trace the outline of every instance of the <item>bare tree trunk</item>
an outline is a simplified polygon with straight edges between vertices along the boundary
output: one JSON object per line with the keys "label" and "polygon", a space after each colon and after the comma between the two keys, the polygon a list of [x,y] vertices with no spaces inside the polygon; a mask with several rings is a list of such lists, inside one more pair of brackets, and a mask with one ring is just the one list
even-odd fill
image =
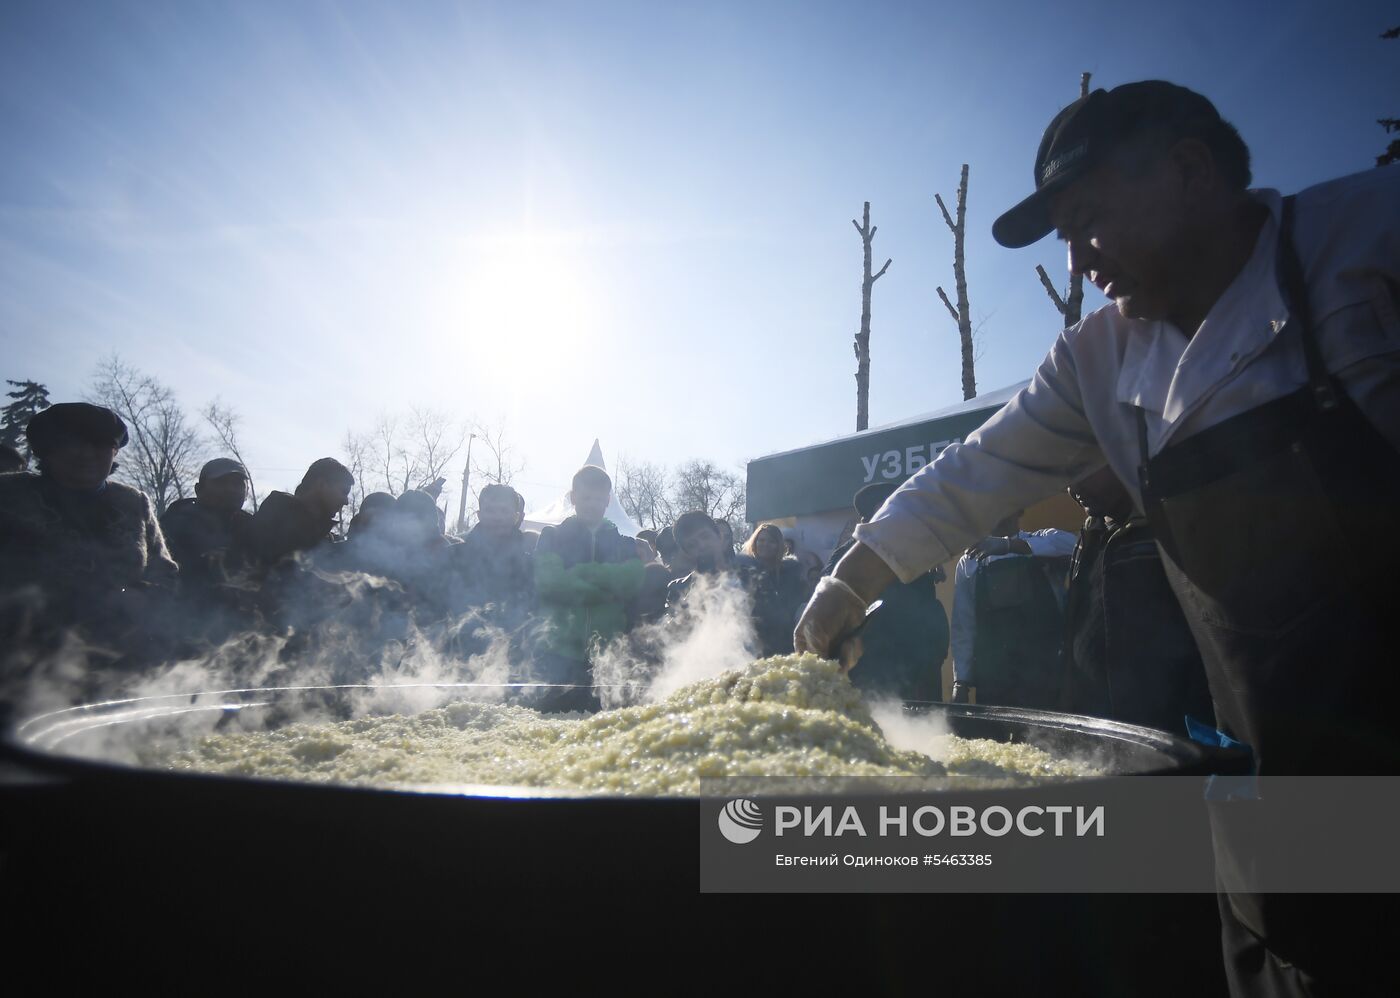
{"label": "bare tree trunk", "polygon": [[241,452],[238,441],[237,429],[242,417],[231,407],[225,406],[217,397],[202,410],[201,415],[214,432],[216,441],[222,449],[230,453],[244,469],[249,491],[253,512],[257,512],[259,504],[255,483]]}
{"label": "bare tree trunk", "polygon": [[856,431],[862,431],[868,427],[870,354],[869,346],[872,290],[874,282],[884,275],[892,260],[888,258],[878,273],[872,274],[872,244],[877,228],[870,225],[870,202],[864,202],[863,224],[852,220],[853,225],[861,236],[863,244],[862,308],[860,328],[855,338],[854,350],[857,361],[857,410]]}
{"label": "bare tree trunk", "polygon": [[159,517],[175,499],[185,497],[196,477],[202,441],[176,400],[174,392],[156,379],[128,365],[115,353],[99,363],[91,389],[91,399],[113,410],[126,423],[130,440],[118,477],[130,482],[148,494]]}
{"label": "bare tree trunk", "polygon": [[[1042,266],[1037,265],[1036,271],[1052,302],[1063,317],[1063,328],[1069,328],[1077,324],[1082,317],[1083,289],[1083,276],[1071,273],[1066,294],[1062,299]],[[1092,74],[1084,71],[1081,75],[1080,90],[1080,98],[1086,97],[1089,92],[1089,82]]]}
{"label": "bare tree trunk", "polygon": [[966,277],[964,249],[965,241],[966,209],[969,169],[968,164],[962,164],[956,203],[956,222],[947,209],[939,194],[934,195],[944,220],[954,237],[954,260],[953,264],[957,305],[956,309],[940,285],[936,290],[958,327],[961,347],[962,371],[962,386],[965,400],[976,396],[974,344]]}

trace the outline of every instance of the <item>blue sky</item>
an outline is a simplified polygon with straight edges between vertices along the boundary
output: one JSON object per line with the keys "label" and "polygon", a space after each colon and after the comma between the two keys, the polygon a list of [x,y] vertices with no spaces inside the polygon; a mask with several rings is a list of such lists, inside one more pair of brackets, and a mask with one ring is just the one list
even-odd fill
{"label": "blue sky", "polygon": [[745,459],[835,436],[854,428],[853,335],[859,320],[860,240],[849,222],[871,200],[877,261],[894,260],[874,291],[872,425],[939,408],[960,399],[957,333],[933,288],[952,289],[951,242],[932,197],[952,198],[962,162],[971,164],[967,258],[972,309],[983,330],[978,386],[987,391],[1029,376],[1060,324],[1033,271],[1036,262],[1061,275],[1064,253],[1052,240],[1013,253],[991,242],[992,218],[1030,190],[1031,160],[1045,124],[1091,70],[1096,86],[1163,77],[1207,93],[1252,147],[1257,185],[1292,189],[1369,167],[1386,142],[1375,118],[1400,114],[1400,43],[1376,37],[1400,18],[1395,3],[694,3],[7,3],[0,12],[0,377],[40,379],[61,399],[80,395],[99,356],[112,350],[173,385],[192,409],[218,395],[244,413],[244,448],[261,486],[289,487],[312,458],[337,453],[346,430],[368,428],[377,413],[426,404],[506,425],[528,465],[519,480],[532,506],[552,500],[598,436],[611,464],[621,455],[669,463],[701,456],[738,468]]}

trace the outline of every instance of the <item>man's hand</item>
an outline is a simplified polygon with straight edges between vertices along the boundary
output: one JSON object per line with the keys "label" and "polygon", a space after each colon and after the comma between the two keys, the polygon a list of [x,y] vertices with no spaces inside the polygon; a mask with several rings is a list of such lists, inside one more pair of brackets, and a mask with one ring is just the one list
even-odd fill
{"label": "man's hand", "polygon": [[866,603],[846,586],[830,577],[823,577],[819,582],[796,627],[794,634],[794,646],[797,653],[812,652],[823,658],[837,658],[844,673],[854,666],[862,651],[859,637],[847,638],[865,621]]}
{"label": "man's hand", "polygon": [[1001,556],[1011,554],[1030,554],[1030,547],[1023,539],[994,536],[987,536],[966,550],[966,555],[978,560],[991,556]]}
{"label": "man's hand", "polygon": [[872,549],[858,542],[843,556],[830,577],[822,579],[798,622],[794,635],[794,646],[797,652],[812,652],[824,658],[838,658],[844,672],[856,664],[862,650],[858,636],[852,639],[853,632],[864,623],[866,609],[897,576]]}

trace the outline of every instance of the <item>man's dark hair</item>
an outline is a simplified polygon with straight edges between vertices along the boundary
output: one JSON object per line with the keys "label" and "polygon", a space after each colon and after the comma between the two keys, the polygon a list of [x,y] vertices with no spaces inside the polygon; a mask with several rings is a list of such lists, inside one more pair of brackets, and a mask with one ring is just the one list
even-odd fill
{"label": "man's dark hair", "polygon": [[524,497],[509,485],[498,483],[491,483],[481,489],[478,498],[478,505],[483,504],[489,496],[494,496],[498,495],[506,497],[514,506],[519,513],[525,513],[525,502]]}
{"label": "man's dark hair", "polygon": [[672,529],[677,543],[683,545],[684,539],[701,530],[707,528],[719,533],[719,528],[714,520],[708,515],[701,511],[689,511],[681,515],[677,520]]}
{"label": "man's dark hair", "polygon": [[675,537],[673,527],[668,526],[657,533],[655,543],[656,549],[663,557],[667,557],[678,549],[678,544]]}
{"label": "man's dark hair", "polygon": [[1173,123],[1151,125],[1125,143],[1118,152],[1119,160],[1130,173],[1139,172],[1147,167],[1151,161],[1182,139],[1195,138],[1207,146],[1221,175],[1230,189],[1242,193],[1252,184],[1251,158],[1249,150],[1235,126],[1218,117],[1189,118]]}
{"label": "man's dark hair", "polygon": [[424,526],[436,529],[439,519],[439,510],[431,495],[421,490],[409,490],[397,497],[393,506],[394,511]]}
{"label": "man's dark hair", "polygon": [[297,493],[303,492],[306,488],[321,482],[332,482],[353,485],[354,481],[353,474],[342,464],[334,458],[326,457],[317,460],[310,466],[296,489]]}
{"label": "man's dark hair", "polygon": [[659,536],[658,531],[650,528],[646,528],[638,531],[636,535],[637,538],[647,540],[655,548]]}
{"label": "man's dark hair", "polygon": [[586,465],[577,471],[573,477],[571,487],[576,489],[582,486],[592,485],[605,487],[610,491],[612,487],[611,477],[602,468],[592,465]]}

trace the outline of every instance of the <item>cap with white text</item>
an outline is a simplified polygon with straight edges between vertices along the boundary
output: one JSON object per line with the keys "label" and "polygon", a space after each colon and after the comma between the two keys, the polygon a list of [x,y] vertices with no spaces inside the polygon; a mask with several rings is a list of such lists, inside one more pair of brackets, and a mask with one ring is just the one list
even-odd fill
{"label": "cap with white text", "polygon": [[999,217],[993,225],[993,236],[1003,247],[1018,248],[1030,245],[1049,233],[1053,227],[1048,213],[1051,196],[1086,173],[1114,147],[1143,130],[1154,126],[1189,124],[1203,126],[1221,122],[1217,110],[1208,99],[1188,89],[1163,81],[1142,81],[1119,86],[1110,91],[1098,89],[1062,109],[1048,125],[1036,155],[1034,170],[1035,192]]}

